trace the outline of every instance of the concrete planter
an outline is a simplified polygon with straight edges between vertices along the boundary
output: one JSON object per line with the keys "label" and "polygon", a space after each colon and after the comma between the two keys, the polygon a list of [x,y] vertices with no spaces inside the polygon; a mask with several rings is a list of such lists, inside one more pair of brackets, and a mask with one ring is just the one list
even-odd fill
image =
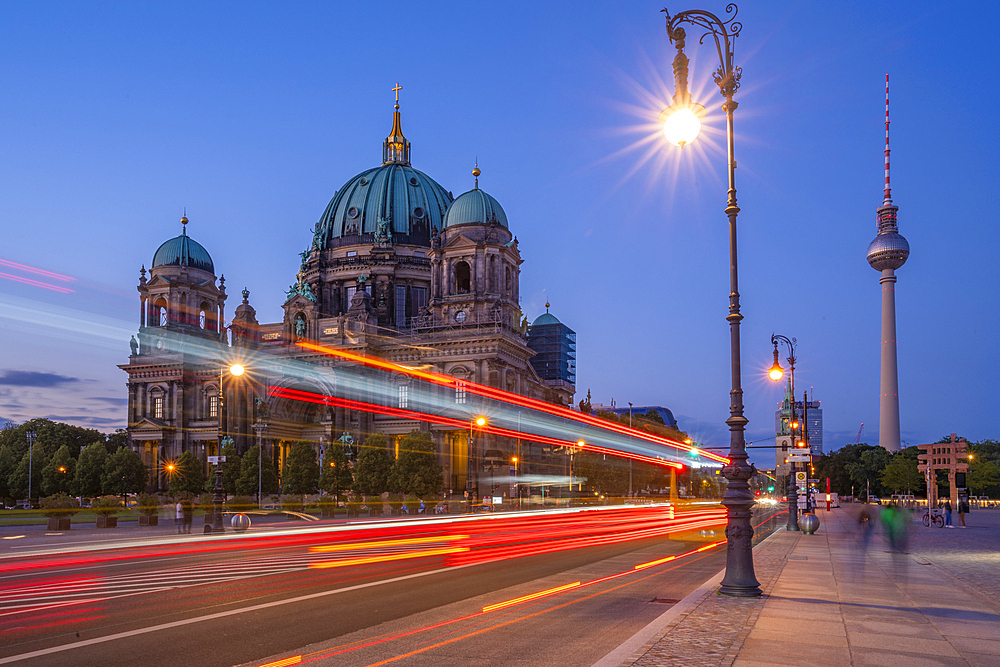
{"label": "concrete planter", "polygon": [[369,516],[372,517],[377,517],[381,516],[382,512],[381,509],[371,508],[369,511]]}
{"label": "concrete planter", "polygon": [[158,526],[158,516],[156,515],[149,516],[145,515],[139,515],[139,526]]}
{"label": "concrete planter", "polygon": [[98,516],[96,520],[96,528],[117,528],[117,517],[113,516]]}
{"label": "concrete planter", "polygon": [[47,529],[50,531],[65,531],[71,529],[71,519],[68,517],[57,517],[47,519]]}
{"label": "concrete planter", "polygon": [[334,510],[330,509],[322,509],[321,512],[321,518],[326,519],[335,517],[334,516]]}

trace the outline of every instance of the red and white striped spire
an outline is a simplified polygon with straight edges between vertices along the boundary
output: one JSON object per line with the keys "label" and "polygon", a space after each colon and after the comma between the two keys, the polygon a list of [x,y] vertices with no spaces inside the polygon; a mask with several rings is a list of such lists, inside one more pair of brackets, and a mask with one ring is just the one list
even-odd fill
{"label": "red and white striped spire", "polygon": [[885,175],[884,198],[884,204],[891,204],[890,171],[890,157],[889,134],[889,126],[890,122],[889,113],[889,75],[887,72],[886,77],[886,91],[885,114]]}

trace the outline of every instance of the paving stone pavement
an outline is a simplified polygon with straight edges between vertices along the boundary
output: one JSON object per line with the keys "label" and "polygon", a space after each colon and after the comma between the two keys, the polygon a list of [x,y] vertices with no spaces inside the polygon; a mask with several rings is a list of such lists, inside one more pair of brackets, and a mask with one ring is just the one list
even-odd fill
{"label": "paving stone pavement", "polygon": [[[909,553],[892,552],[879,535],[865,551],[854,534],[854,513],[845,509],[819,513],[822,524],[816,536],[778,531],[754,550],[755,569],[765,595],[759,599],[726,598],[715,593],[716,585],[705,586],[679,605],[680,609],[652,639],[620,664],[624,667],[692,666],[757,667],[772,665],[835,667],[954,665],[971,666],[1000,665],[1000,599],[992,594],[995,580],[982,589],[980,584],[1000,573],[991,516],[981,511],[982,519],[968,529],[911,529]],[[972,529],[975,525],[985,526],[981,534]]]}

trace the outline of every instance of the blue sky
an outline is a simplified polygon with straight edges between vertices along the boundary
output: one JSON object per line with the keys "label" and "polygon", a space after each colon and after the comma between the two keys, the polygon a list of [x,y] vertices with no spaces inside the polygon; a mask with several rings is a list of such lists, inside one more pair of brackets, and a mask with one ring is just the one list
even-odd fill
{"label": "blue sky", "polygon": [[[682,152],[657,140],[656,116],[672,95],[671,58],[659,4],[651,3],[216,3],[7,3],[0,7],[0,181],[4,195],[0,273],[64,287],[65,293],[0,278],[0,420],[46,416],[107,430],[123,425],[128,335],[138,326],[137,274],[161,242],[177,234],[184,206],[191,221],[189,234],[208,248],[232,295],[247,286],[261,321],[275,321],[315,222],[338,187],[378,161],[391,118],[393,84],[400,81],[404,131],[412,143],[412,164],[457,194],[472,187],[471,168],[478,157],[482,186],[502,203],[522,249],[521,307],[533,319],[550,299],[553,313],[578,332],[578,399],[590,388],[594,401],[666,405],[698,439],[724,446],[729,403],[728,258],[722,101],[710,79],[715,51],[689,38],[692,90],[709,111],[702,138]],[[741,2],[736,58],[744,70],[736,115],[744,374],[749,440],[773,439],[773,411],[782,389],[764,379],[772,332],[798,339],[797,384],[823,401],[827,449],[851,442],[864,421],[862,440],[878,441],[879,276],[864,260],[881,200],[884,74],[892,74],[892,191],[912,257],[896,275],[902,438],[912,445],[955,431],[971,439],[996,438],[997,310],[997,213],[991,197],[997,178],[996,90],[988,77],[999,10],[986,2],[963,13],[920,2],[846,3]],[[66,282],[11,266],[11,262],[74,278]],[[669,7],[724,12],[724,2]],[[774,460],[758,449],[756,462]]]}

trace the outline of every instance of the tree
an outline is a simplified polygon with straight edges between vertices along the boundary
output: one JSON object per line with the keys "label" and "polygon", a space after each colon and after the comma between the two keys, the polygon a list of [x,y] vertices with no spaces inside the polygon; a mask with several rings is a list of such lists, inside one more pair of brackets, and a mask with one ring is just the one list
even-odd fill
{"label": "tree", "polygon": [[405,436],[400,443],[399,456],[393,464],[388,479],[388,489],[396,493],[411,494],[421,497],[429,496],[440,493],[443,482],[443,472],[438,460],[430,434],[414,430]]}
{"label": "tree", "polygon": [[977,491],[983,491],[989,487],[1000,484],[1000,468],[993,461],[984,459],[980,460],[975,459],[970,463],[967,478],[967,483],[970,490]]}
{"label": "tree", "polygon": [[30,460],[27,451],[12,472],[8,475],[7,484],[11,493],[17,498],[27,496],[29,490],[28,477],[30,467],[31,483],[31,496],[37,496],[41,494],[42,468],[48,463],[40,446],[36,445],[31,448],[32,452]]}
{"label": "tree", "polygon": [[317,486],[320,476],[320,470],[316,458],[316,453],[311,442],[305,441],[299,441],[293,444],[286,460],[282,474],[282,485],[284,493],[301,495],[313,493],[317,490]]}
{"label": "tree", "polygon": [[917,459],[910,457],[903,453],[892,456],[882,473],[880,479],[882,486],[892,490],[896,493],[919,491],[924,479],[923,474],[919,472]]}
{"label": "tree", "polygon": [[71,456],[69,446],[64,444],[59,448],[41,471],[42,479],[41,489],[47,495],[53,495],[59,493],[71,494],[73,490],[76,466],[76,460]]}
{"label": "tree", "polygon": [[[223,487],[227,493],[235,493],[237,482],[240,476],[241,468],[241,459],[233,442],[229,439],[221,451],[226,460],[222,464],[223,476]],[[214,469],[211,478],[212,484],[214,487]]]}
{"label": "tree", "polygon": [[102,492],[101,479],[107,457],[107,451],[103,442],[95,442],[81,450],[77,463],[74,484],[77,495],[88,497],[100,496]]}
{"label": "tree", "polygon": [[13,448],[18,459],[27,451],[27,441],[26,434],[28,430],[36,432],[36,446],[40,447],[46,456],[50,456],[64,444],[69,446],[71,456],[77,458],[84,447],[96,441],[105,441],[105,436],[97,430],[84,428],[40,418],[30,420],[14,428],[0,430],[0,446],[8,445]]}
{"label": "tree", "polygon": [[202,464],[190,451],[185,451],[173,463],[174,469],[169,476],[169,490],[172,495],[176,496],[183,493],[198,494],[202,492],[205,486],[206,480]]}
{"label": "tree", "polygon": [[356,492],[368,496],[378,495],[388,490],[388,479],[394,463],[386,450],[386,438],[380,432],[367,437],[362,445],[354,471],[354,483],[353,487]]}
{"label": "tree", "polygon": [[124,429],[116,429],[115,432],[106,436],[105,444],[109,454],[112,454],[122,447],[128,447],[128,432]]}
{"label": "tree", "polygon": [[665,423],[661,415],[654,409],[647,411],[644,415],[640,415],[641,418],[658,424],[665,425]]}
{"label": "tree", "polygon": [[0,499],[5,498],[9,498],[13,496],[10,490],[8,482],[9,477],[16,467],[18,460],[12,446],[5,444],[0,446]]}
{"label": "tree", "polygon": [[[236,494],[257,497],[259,482],[264,494],[278,493],[278,479],[274,464],[270,456],[265,453],[262,453],[259,446],[254,446],[247,451],[241,459],[240,474],[235,483]],[[259,457],[263,468],[258,468]]]}
{"label": "tree", "polygon": [[341,444],[336,442],[326,445],[319,484],[320,488],[333,496],[339,501],[342,491],[351,488],[353,481],[353,476],[348,459]]}
{"label": "tree", "polygon": [[575,461],[577,477],[586,479],[585,486],[601,494],[613,496],[622,496],[628,491],[628,462],[621,457],[583,452],[576,455]]}
{"label": "tree", "polygon": [[882,472],[892,456],[887,450],[881,447],[869,447],[866,451],[862,452],[858,460],[847,465],[847,471],[853,481],[859,489],[868,487],[870,482],[872,492],[877,495],[882,495],[883,491],[880,484]]}
{"label": "tree", "polygon": [[141,459],[140,455],[128,447],[121,447],[107,458],[101,478],[102,492],[107,495],[125,496],[129,493],[140,493],[145,490],[148,478],[148,471]]}

